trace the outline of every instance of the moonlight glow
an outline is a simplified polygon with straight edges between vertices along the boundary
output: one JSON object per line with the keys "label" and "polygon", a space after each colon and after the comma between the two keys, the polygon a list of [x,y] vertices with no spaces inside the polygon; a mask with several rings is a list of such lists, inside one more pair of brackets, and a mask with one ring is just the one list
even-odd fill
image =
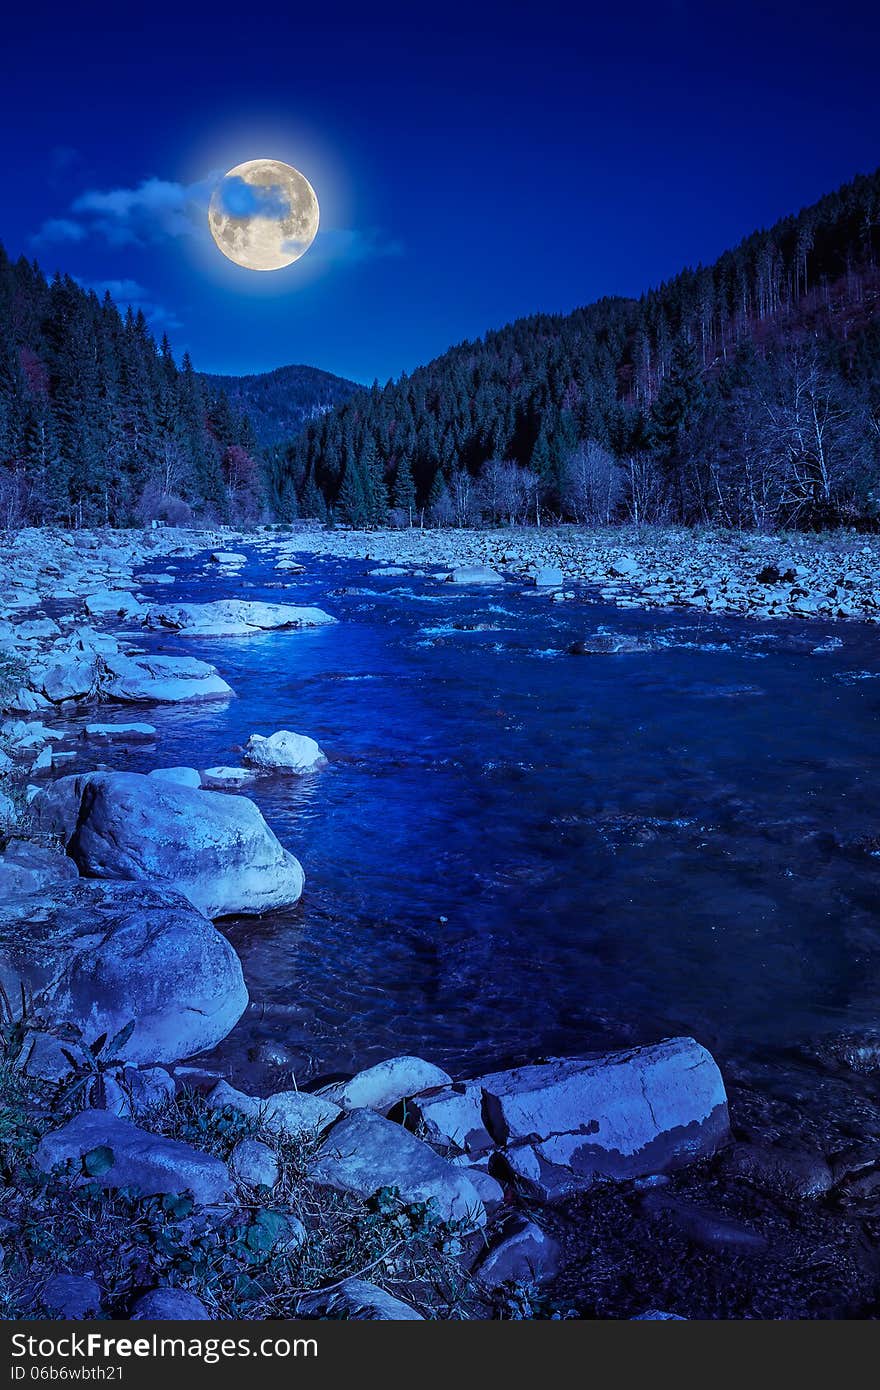
{"label": "moonlight glow", "polygon": [[247,269],[265,271],[281,269],[295,262],[308,250],[318,230],[319,210],[317,197],[309,181],[294,167],[277,160],[257,159],[240,164],[228,172],[215,189],[208,210],[209,226],[216,245],[228,259]]}

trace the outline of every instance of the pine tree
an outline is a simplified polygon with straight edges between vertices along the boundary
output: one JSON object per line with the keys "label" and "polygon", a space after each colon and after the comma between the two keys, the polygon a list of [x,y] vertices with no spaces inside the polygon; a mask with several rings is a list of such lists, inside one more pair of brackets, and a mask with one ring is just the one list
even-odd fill
{"label": "pine tree", "polygon": [[327,522],[327,510],[325,500],[312,475],[310,475],[304,489],[301,506],[301,513],[304,517],[322,522]]}
{"label": "pine tree", "polygon": [[364,479],[360,466],[352,455],[347,463],[338,499],[339,506],[344,520],[354,527],[363,527],[370,522],[370,509],[369,500],[364,484]]}
{"label": "pine tree", "polygon": [[398,465],[394,483],[393,498],[395,508],[406,513],[408,520],[408,525],[412,527],[417,498],[415,485],[408,457],[404,455]]}

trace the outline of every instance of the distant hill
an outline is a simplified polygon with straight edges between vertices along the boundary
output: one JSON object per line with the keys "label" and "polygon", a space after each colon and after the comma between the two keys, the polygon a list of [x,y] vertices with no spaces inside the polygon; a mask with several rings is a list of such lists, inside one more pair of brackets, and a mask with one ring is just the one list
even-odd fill
{"label": "distant hill", "polygon": [[265,373],[240,376],[201,374],[209,393],[225,392],[233,409],[240,415],[247,414],[257,443],[264,447],[289,442],[306,424],[345,402],[360,389],[358,384],[322,370],[304,365],[288,365]]}
{"label": "distant hill", "polygon": [[398,381],[364,390],[305,428],[276,466],[270,480],[275,507],[283,514],[325,512],[359,525],[382,523],[391,502],[396,524],[407,524],[417,513],[437,522],[547,520],[720,522],[732,526],[818,526],[848,522],[874,526],[880,516],[880,175],[879,171],[856,179],[794,215],[754,233],[710,265],[688,269],[637,299],[607,298],[565,315],[536,314],[459,345]]}

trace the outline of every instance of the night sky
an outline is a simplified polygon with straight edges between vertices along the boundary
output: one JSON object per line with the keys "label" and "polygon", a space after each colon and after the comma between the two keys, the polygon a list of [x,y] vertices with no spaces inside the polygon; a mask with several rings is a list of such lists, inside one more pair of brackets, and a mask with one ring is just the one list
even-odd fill
{"label": "night sky", "polygon": [[[564,311],[606,294],[634,294],[703,259],[880,162],[879,22],[876,4],[561,3],[322,5],[209,5],[57,5],[18,5],[3,21],[2,144],[5,179],[0,236],[11,255],[24,254],[135,305],[203,370],[246,373],[302,361],[364,381],[398,375],[462,340],[534,311]],[[231,266],[209,240],[204,209],[215,176],[243,160],[266,155],[295,164],[316,187],[322,227],[308,255],[287,270],[261,275]]]}

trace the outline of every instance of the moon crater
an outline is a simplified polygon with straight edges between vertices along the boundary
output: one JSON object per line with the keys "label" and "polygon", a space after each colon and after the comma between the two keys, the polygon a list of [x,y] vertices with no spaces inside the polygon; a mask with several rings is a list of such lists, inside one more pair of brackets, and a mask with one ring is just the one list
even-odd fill
{"label": "moon crater", "polygon": [[225,175],[213,192],[208,209],[209,228],[217,246],[228,259],[245,268],[260,271],[276,270],[288,266],[305,254],[315,237],[319,222],[319,204],[314,190],[304,175],[292,166],[277,160],[257,159],[237,165]]}

